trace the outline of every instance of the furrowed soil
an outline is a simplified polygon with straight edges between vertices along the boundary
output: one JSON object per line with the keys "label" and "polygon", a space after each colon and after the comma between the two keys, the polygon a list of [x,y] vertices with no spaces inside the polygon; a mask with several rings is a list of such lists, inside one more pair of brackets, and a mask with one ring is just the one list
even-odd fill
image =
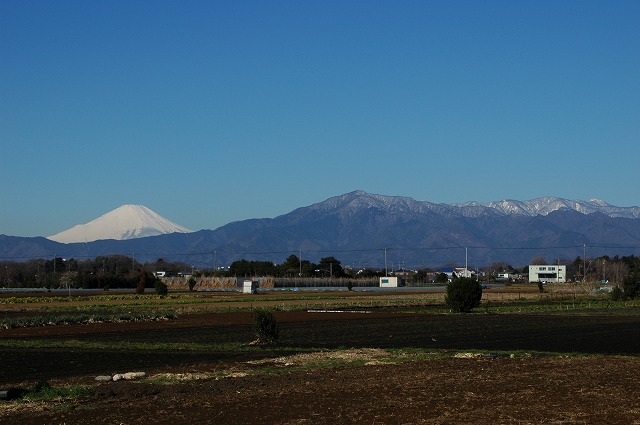
{"label": "furrowed soil", "polygon": [[[78,399],[40,402],[0,401],[0,422],[10,424],[170,424],[193,423],[234,424],[539,424],[640,424],[640,315],[613,315],[603,311],[601,315],[529,314],[432,314],[276,312],[280,330],[279,344],[269,346],[251,345],[255,337],[251,312],[186,314],[176,320],[35,327],[0,330],[0,390],[26,388],[43,379],[55,387],[73,384],[88,385],[89,393]],[[146,372],[140,380],[97,383],[94,377],[134,371]],[[30,349],[11,341],[33,342]]]}

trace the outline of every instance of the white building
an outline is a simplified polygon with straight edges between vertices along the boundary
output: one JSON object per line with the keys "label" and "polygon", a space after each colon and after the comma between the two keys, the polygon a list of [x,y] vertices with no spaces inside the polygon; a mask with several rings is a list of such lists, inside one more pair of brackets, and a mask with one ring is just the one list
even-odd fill
{"label": "white building", "polygon": [[257,290],[259,282],[257,281],[248,280],[244,280],[243,285],[243,293],[251,294],[255,294]]}
{"label": "white building", "polygon": [[442,273],[446,274],[449,282],[450,282],[454,279],[466,277],[467,278],[471,278],[475,277],[475,271],[462,267],[457,268],[448,268],[442,269]]}
{"label": "white building", "polygon": [[395,287],[402,286],[402,281],[397,277],[381,277],[380,280],[380,286],[381,288],[386,287]]}
{"label": "white building", "polygon": [[529,282],[562,282],[560,283],[566,282],[566,265],[529,265]]}
{"label": "white building", "polygon": [[456,278],[470,278],[474,277],[475,273],[475,272],[466,268],[455,268],[453,272]]}

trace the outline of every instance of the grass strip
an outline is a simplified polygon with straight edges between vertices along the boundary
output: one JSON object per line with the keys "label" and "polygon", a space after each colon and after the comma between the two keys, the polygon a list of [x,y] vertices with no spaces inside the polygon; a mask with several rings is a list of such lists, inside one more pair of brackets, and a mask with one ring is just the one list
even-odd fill
{"label": "grass strip", "polygon": [[141,321],[172,320],[178,317],[171,311],[158,313],[128,313],[106,314],[94,314],[90,315],[84,314],[52,315],[12,319],[5,319],[0,322],[0,328],[8,329],[26,327],[34,327],[56,325],[102,323]]}
{"label": "grass strip", "polygon": [[322,351],[322,349],[314,348],[301,348],[276,345],[251,345],[239,342],[225,343],[197,343],[135,342],[124,341],[110,342],[105,342],[70,340],[61,340],[55,341],[43,339],[31,339],[27,340],[8,338],[2,338],[0,342],[0,348],[17,349],[68,349],[96,351],[194,351],[250,353],[255,352],[273,351],[281,353],[286,352],[299,352]]}
{"label": "grass strip", "polygon": [[55,387],[51,386],[47,381],[40,381],[34,385],[34,387],[24,391],[22,399],[29,402],[41,401],[64,400],[75,399],[84,397],[90,395],[90,387],[81,385],[75,385]]}
{"label": "grass strip", "polygon": [[182,294],[163,296],[156,295],[132,294],[130,295],[114,295],[92,296],[82,297],[78,296],[12,297],[0,298],[0,304],[23,304],[36,303],[71,302],[92,301],[97,302],[120,301],[143,301],[154,300],[164,303],[199,303],[220,302],[225,303],[261,301],[320,300],[330,300],[343,299],[347,296],[318,294],[310,295],[280,296],[268,296],[262,295],[252,296],[248,295],[240,297],[217,297],[204,294],[200,295]]}

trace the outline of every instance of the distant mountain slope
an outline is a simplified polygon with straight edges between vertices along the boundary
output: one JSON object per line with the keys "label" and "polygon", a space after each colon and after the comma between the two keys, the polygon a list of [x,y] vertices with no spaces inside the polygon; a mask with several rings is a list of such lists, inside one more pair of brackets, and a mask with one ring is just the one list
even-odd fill
{"label": "distant mountain slope", "polygon": [[77,225],[67,230],[48,237],[51,240],[62,243],[90,242],[109,239],[122,240],[145,237],[171,233],[190,233],[190,230],[174,223],[142,205],[123,205],[86,224]]}
{"label": "distant mountain slope", "polygon": [[582,257],[586,245],[588,258],[603,255],[640,255],[640,220],[637,207],[615,207],[600,201],[570,201],[552,197],[528,201],[503,201],[499,203],[483,204],[473,202],[459,205],[437,204],[405,197],[375,195],[356,190],[273,218],[253,219],[230,223],[214,230],[203,230],[191,233],[174,233],[129,240],[102,240],[86,243],[57,244],[43,238],[0,237],[0,259],[42,256],[88,257],[111,254],[134,255],[138,261],[154,261],[159,258],[179,260],[199,266],[227,265],[239,259],[281,262],[292,254],[314,261],[332,255],[348,266],[383,268],[386,251],[389,268],[437,267],[447,264],[463,265],[467,253],[470,266],[482,266],[497,262],[505,262],[517,266],[527,265],[533,257],[543,257],[550,261]]}
{"label": "distant mountain slope", "polygon": [[584,214],[601,213],[611,217],[636,218],[640,218],[640,207],[617,207],[600,200],[594,199],[588,201],[570,200],[554,197],[544,197],[527,201],[505,200],[496,202],[484,203],[470,202],[456,205],[464,209],[467,208],[480,206],[492,209],[503,214],[528,215],[528,216],[547,215],[554,211],[563,210],[573,210]]}
{"label": "distant mountain slope", "polygon": [[640,218],[640,207],[617,207],[600,200],[594,199],[587,201],[571,200],[555,197],[543,197],[525,201],[507,200],[485,203],[473,201],[460,204],[437,204],[426,201],[419,201],[406,197],[376,195],[361,191],[356,191],[331,198],[325,201],[308,207],[314,209],[325,209],[340,208],[346,210],[364,208],[382,208],[392,211],[410,211],[416,213],[422,213],[429,211],[442,215],[472,217],[497,214],[502,215],[544,216],[559,210],[572,210],[584,214],[601,213],[610,217]]}

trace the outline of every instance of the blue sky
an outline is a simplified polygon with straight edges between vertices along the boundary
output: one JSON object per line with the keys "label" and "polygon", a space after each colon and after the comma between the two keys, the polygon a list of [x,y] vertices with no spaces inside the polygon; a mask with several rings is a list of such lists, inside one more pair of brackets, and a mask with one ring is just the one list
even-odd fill
{"label": "blue sky", "polygon": [[123,204],[142,204],[189,229],[214,229],[231,221],[275,216],[354,190],[446,203],[558,196],[571,199],[598,198],[619,206],[640,206],[640,191],[637,187],[640,142],[640,1],[272,1],[42,1],[2,0],[0,10],[0,234],[24,236],[50,235],[89,221]]}

